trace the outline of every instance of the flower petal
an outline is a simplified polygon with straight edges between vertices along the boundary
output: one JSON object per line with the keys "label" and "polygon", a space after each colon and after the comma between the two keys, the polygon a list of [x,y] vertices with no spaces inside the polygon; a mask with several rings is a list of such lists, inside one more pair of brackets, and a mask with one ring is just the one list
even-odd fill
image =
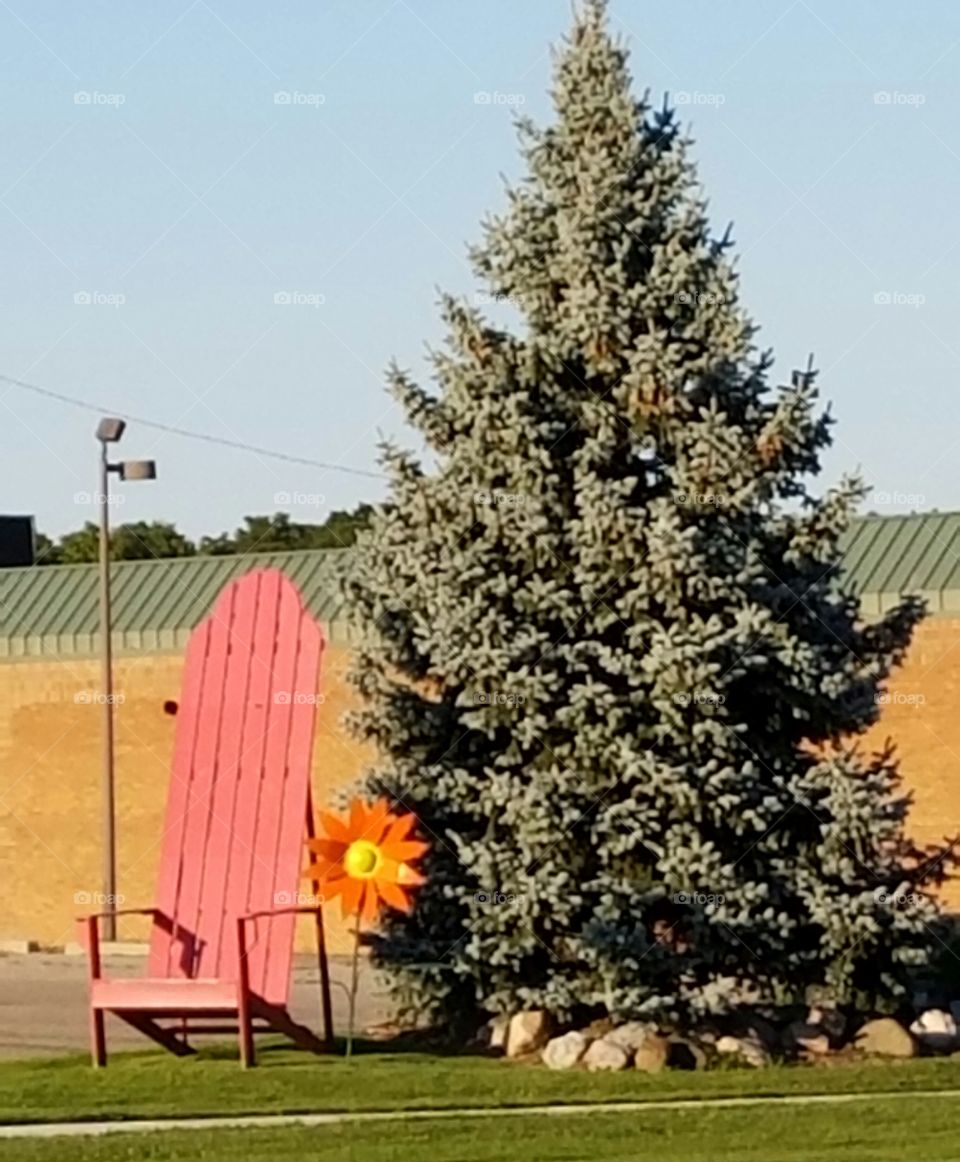
{"label": "flower petal", "polygon": [[328,879],[321,882],[323,898],[325,902],[329,902],[336,898],[337,895],[341,893],[343,889],[348,882],[348,877],[343,876],[337,879]]}
{"label": "flower petal", "polygon": [[417,859],[429,850],[431,844],[421,841],[409,840],[391,842],[384,842],[381,846],[382,853],[388,858],[403,861]]}
{"label": "flower petal", "polygon": [[351,837],[348,826],[336,816],[329,812],[321,811],[319,815],[320,822],[328,837],[341,842],[349,844]]}
{"label": "flower petal", "polygon": [[309,864],[302,874],[302,878],[316,882],[325,882],[330,875],[331,865],[326,861]]}
{"label": "flower petal", "polygon": [[384,901],[392,908],[405,913],[410,913],[412,906],[412,902],[403,889],[395,881],[378,879],[377,888]]}
{"label": "flower petal", "polygon": [[379,904],[378,893],[372,881],[368,881],[367,887],[362,904],[362,919],[373,925],[377,920],[379,915]]}
{"label": "flower petal", "polygon": [[389,813],[388,802],[382,798],[375,802],[368,813],[362,837],[375,844],[379,844],[392,818]]}
{"label": "flower petal", "polygon": [[416,816],[412,813],[407,813],[399,817],[395,818],[383,840],[384,844],[395,842],[404,839],[408,836],[416,822]]}
{"label": "flower petal", "polygon": [[412,868],[409,864],[401,863],[399,866],[396,882],[401,885],[418,886],[426,882],[426,877]]}
{"label": "flower petal", "polygon": [[342,840],[322,837],[308,841],[307,848],[312,852],[323,857],[331,862],[338,862],[342,859],[348,844]]}
{"label": "flower petal", "polygon": [[342,911],[344,916],[358,913],[362,904],[365,886],[365,881],[345,877],[340,889],[342,898]]}
{"label": "flower petal", "polygon": [[355,839],[362,836],[367,822],[367,812],[366,807],[361,799],[356,798],[350,803],[349,816],[349,830],[351,839]]}
{"label": "flower petal", "polygon": [[378,882],[390,882],[399,883],[400,861],[383,856],[379,865],[375,877]]}
{"label": "flower petal", "polygon": [[426,878],[406,864],[396,860],[384,859],[381,864],[376,877],[378,885],[387,882],[399,885],[410,885],[415,886],[426,882]]}

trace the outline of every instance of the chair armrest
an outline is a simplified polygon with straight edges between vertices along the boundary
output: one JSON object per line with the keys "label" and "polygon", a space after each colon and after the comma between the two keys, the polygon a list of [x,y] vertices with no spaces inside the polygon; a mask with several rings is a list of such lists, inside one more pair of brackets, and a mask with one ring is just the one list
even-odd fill
{"label": "chair armrest", "polygon": [[322,901],[314,906],[291,906],[262,910],[239,915],[235,919],[236,924],[239,979],[241,991],[245,994],[250,991],[247,957],[247,924],[263,918],[294,914],[322,916]]}
{"label": "chair armrest", "polygon": [[263,918],[291,914],[298,914],[313,915],[322,910],[322,902],[315,905],[293,906],[262,910],[241,915],[236,918],[240,924]]}
{"label": "chair armrest", "polygon": [[156,915],[158,911],[156,907],[124,909],[107,913],[96,913],[78,918],[78,923],[85,928],[90,980],[101,979],[101,964],[99,922],[107,916],[134,915]]}
{"label": "chair armrest", "polygon": [[138,915],[155,915],[159,909],[153,907],[141,908],[119,909],[115,911],[89,914],[77,918],[80,922],[103,919],[109,916]]}

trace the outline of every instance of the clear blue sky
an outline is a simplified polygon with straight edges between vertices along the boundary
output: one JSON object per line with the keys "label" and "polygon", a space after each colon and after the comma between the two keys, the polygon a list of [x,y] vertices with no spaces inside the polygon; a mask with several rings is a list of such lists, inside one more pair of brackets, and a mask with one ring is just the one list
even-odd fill
{"label": "clear blue sky", "polygon": [[[283,0],[182,0],[120,5],[114,0],[5,0],[0,6],[0,74],[6,140],[0,158],[1,372],[175,425],[362,468],[374,469],[377,432],[403,434],[401,419],[382,386],[382,371],[390,356],[419,371],[425,342],[439,340],[435,288],[476,293],[463,253],[485,212],[502,206],[501,175],[518,173],[510,100],[539,119],[548,116],[549,47],[570,23],[569,0]],[[905,5],[893,0],[735,0],[665,4],[612,0],[614,24],[629,40],[636,84],[685,97],[716,228],[734,219],[744,296],[784,377],[813,349],[839,425],[825,480],[859,464],[881,494],[876,511],[960,507],[956,387],[960,365],[960,136],[960,5],[934,0]],[[303,521],[381,494],[377,481],[277,463],[129,426],[123,452],[159,460],[158,482],[125,486],[119,520],[168,518],[193,535],[235,527],[243,515],[287,507]],[[40,527],[58,534],[94,515],[75,495],[93,489],[95,416],[0,386],[1,511],[36,513]],[[325,496],[324,503],[277,504],[282,493]],[[323,302],[275,303],[285,291]],[[477,104],[477,92],[501,95]]]}

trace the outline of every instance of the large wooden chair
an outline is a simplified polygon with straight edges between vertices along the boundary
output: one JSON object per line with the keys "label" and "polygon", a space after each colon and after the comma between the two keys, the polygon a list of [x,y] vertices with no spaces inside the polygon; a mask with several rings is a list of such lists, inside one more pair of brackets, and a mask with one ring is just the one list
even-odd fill
{"label": "large wooden chair", "polygon": [[[313,836],[310,773],[318,676],[325,639],[292,583],[278,570],[257,570],[226,586],[209,616],[194,629],[187,647],[155,907],[121,911],[153,917],[147,975],[140,979],[108,979],[102,973],[98,923],[103,913],[83,919],[89,959],[92,1062],[96,1066],[106,1065],[105,1013],[112,1013],[178,1056],[194,1052],[187,1038],[200,1033],[238,1033],[242,1065],[255,1065],[254,1033],[271,1030],[284,1034],[306,1050],[322,1051],[332,1040],[330,989],[317,884],[314,904],[300,906],[305,839]],[[315,915],[324,1040],[291,1018],[288,1009],[296,917],[299,912]]]}

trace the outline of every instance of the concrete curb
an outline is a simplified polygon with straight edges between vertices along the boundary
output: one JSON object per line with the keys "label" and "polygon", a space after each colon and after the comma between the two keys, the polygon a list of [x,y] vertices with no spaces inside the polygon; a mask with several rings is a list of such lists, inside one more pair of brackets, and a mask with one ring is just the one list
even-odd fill
{"label": "concrete curb", "polygon": [[860,1092],[856,1093],[679,1099],[507,1107],[484,1107],[412,1110],[227,1116],[118,1121],[41,1123],[0,1126],[0,1139],[19,1138],[91,1137],[114,1133],[140,1133],[175,1130],[198,1130],[260,1128],[276,1128],[290,1126],[318,1127],[332,1125],[376,1123],[394,1121],[431,1121],[534,1116],[570,1116],[601,1113],[638,1114],[653,1111],[689,1111],[702,1109],[749,1108],[764,1105],[784,1106],[837,1105],[909,1099],[940,1098],[960,1098],[960,1089],[945,1090]]}
{"label": "concrete curb", "polygon": [[[35,940],[10,938],[0,940],[0,954],[11,955],[35,955],[76,957],[86,955],[85,946],[77,942],[69,942],[62,946],[44,947]],[[126,956],[147,957],[150,945],[146,942],[122,941],[112,942],[100,941],[101,953],[105,956]]]}

